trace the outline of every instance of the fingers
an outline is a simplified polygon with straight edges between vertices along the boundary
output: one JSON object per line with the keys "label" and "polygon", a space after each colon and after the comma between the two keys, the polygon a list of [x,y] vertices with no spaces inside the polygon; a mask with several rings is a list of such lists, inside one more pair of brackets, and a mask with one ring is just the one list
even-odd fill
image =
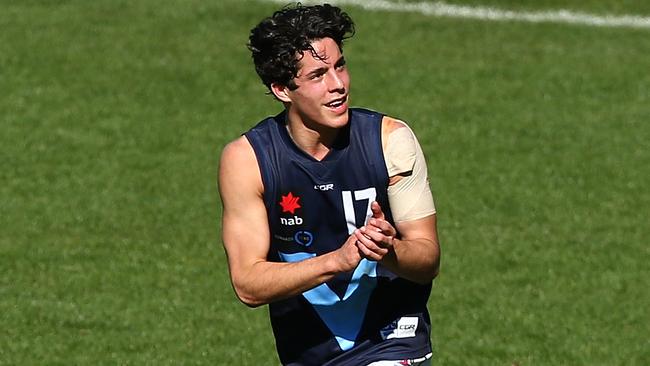
{"label": "fingers", "polygon": [[397,233],[395,228],[388,222],[386,220],[370,218],[366,227],[372,231],[372,230],[383,233],[383,235],[390,236],[396,236]]}
{"label": "fingers", "polygon": [[372,217],[368,221],[367,225],[354,231],[353,235],[356,239],[355,244],[358,249],[360,254],[365,258],[376,261],[381,261],[389,252],[392,248],[394,238],[397,233],[395,228],[387,221],[379,203],[374,200],[371,204]]}
{"label": "fingers", "polygon": [[383,232],[366,226],[359,229],[359,230],[364,237],[372,241],[375,245],[379,247],[388,249],[392,247],[394,237],[387,235]]}
{"label": "fingers", "polygon": [[380,261],[389,252],[389,248],[392,246],[390,242],[386,240],[387,237],[376,231],[369,231],[364,227],[353,232],[356,238],[356,246],[365,258],[376,261]]}
{"label": "fingers", "polygon": [[359,243],[358,242],[357,246],[360,253],[362,257],[372,261],[380,262],[383,258],[385,256],[379,253],[378,253],[371,250],[365,246]]}
{"label": "fingers", "polygon": [[355,235],[351,235],[346,241],[339,251],[339,262],[341,265],[341,270],[345,272],[346,271],[354,270],[358,264],[360,260],[364,258],[364,254],[358,247],[356,243],[357,239]]}
{"label": "fingers", "polygon": [[371,210],[373,214],[373,216],[371,217],[378,219],[385,219],[385,216],[382,210],[380,205],[375,201],[374,200],[371,204]]}

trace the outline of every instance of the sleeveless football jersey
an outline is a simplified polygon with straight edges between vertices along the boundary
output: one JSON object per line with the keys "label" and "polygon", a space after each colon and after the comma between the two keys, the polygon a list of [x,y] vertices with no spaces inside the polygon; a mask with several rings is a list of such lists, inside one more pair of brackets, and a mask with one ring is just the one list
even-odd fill
{"label": "sleeveless football jersey", "polygon": [[[340,133],[334,145],[326,157],[319,161],[297,147],[287,132],[284,112],[264,120],[245,134],[253,148],[261,171],[271,240],[268,261],[296,262],[338,249],[356,228],[363,226],[371,215],[370,203],[376,200],[381,206],[388,220],[393,223],[387,196],[388,176],[382,150],[381,135],[381,114],[363,109],[350,109],[349,123]],[[329,281],[298,296],[269,304],[269,311],[279,357],[284,365],[366,365],[376,360],[415,358],[430,353],[430,321],[426,306],[432,284],[422,285],[398,277],[378,263],[363,259],[353,272],[340,274]]]}

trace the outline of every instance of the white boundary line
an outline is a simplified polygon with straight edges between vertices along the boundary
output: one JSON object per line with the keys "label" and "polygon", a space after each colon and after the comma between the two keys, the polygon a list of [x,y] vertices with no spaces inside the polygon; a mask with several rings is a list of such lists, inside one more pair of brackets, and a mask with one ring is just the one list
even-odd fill
{"label": "white boundary line", "polygon": [[[409,3],[397,3],[385,0],[301,0],[302,4],[316,4],[328,2],[332,4],[357,6],[369,10],[378,10],[398,12],[410,12],[442,17],[466,18],[496,21],[517,21],[535,23],[564,23],[600,27],[650,28],[650,17],[645,17],[633,15],[599,15],[566,10],[544,11],[517,11],[480,6],[468,6],[448,4],[441,1]],[[297,2],[290,0],[262,0],[284,5]]]}

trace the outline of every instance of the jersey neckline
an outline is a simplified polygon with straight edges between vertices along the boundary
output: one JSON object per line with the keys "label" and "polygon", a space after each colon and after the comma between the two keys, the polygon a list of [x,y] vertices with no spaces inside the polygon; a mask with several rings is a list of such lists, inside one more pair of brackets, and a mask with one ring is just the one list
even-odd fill
{"label": "jersey neckline", "polygon": [[284,143],[299,156],[303,157],[311,162],[319,163],[323,163],[337,160],[350,144],[350,132],[352,121],[352,114],[350,109],[348,112],[348,123],[340,130],[334,143],[327,154],[320,160],[315,158],[306,152],[297,145],[290,135],[287,129],[287,124],[286,111],[283,111],[274,118],[276,122],[276,127]]}

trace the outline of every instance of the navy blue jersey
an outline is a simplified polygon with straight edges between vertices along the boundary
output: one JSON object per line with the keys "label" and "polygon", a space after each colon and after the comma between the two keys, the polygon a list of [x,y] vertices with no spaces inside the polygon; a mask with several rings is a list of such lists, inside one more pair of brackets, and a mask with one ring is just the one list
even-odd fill
{"label": "navy blue jersey", "polygon": [[[328,155],[319,162],[294,144],[286,129],[285,113],[264,120],[245,134],[254,150],[261,172],[271,240],[268,260],[290,262],[299,261],[338,249],[355,229],[364,225],[371,214],[370,203],[377,200],[388,220],[393,223],[387,197],[388,175],[383,155],[381,137],[381,114],[363,109],[349,109],[349,124],[341,130]],[[396,276],[380,264],[363,259],[354,272],[339,274],[329,281],[298,296],[269,304],[269,310],[279,356],[284,365],[364,365],[377,360],[416,358],[431,352],[429,316],[426,307],[432,284],[421,285]]]}

